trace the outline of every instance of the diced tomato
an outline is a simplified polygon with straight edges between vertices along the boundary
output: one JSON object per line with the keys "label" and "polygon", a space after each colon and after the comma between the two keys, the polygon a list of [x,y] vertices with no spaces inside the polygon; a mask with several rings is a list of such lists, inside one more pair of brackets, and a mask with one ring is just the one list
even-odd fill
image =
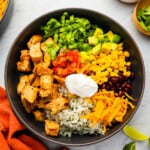
{"label": "diced tomato", "polygon": [[77,68],[82,65],[80,65],[80,60],[79,56],[80,58],[79,51],[77,50],[67,50],[67,51],[58,55],[52,63],[53,63],[53,69],[54,73],[60,76],[63,76],[64,77],[68,75],[68,74],[75,73]]}

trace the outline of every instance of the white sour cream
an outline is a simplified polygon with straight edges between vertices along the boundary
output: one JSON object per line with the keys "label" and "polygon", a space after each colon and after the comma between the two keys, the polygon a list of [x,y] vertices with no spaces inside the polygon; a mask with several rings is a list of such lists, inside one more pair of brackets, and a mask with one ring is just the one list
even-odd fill
{"label": "white sour cream", "polygon": [[65,82],[66,86],[70,93],[75,94],[81,97],[90,97],[94,95],[98,90],[98,86],[97,84],[92,78],[82,74],[70,74],[72,75],[68,75],[66,78]]}

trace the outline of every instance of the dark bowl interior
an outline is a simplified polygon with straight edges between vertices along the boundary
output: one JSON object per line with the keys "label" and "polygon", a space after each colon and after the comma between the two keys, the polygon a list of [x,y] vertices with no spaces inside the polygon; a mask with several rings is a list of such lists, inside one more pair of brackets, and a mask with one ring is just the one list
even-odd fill
{"label": "dark bowl interior", "polygon": [[[96,143],[104,140],[110,137],[119,131],[128,123],[135,113],[140,104],[144,89],[145,81],[145,76],[144,65],[142,57],[138,48],[136,44],[132,38],[126,30],[114,20],[103,14],[90,10],[78,8],[68,8],[66,9],[62,9],[51,12],[44,15],[38,18],[27,26],[19,35],[12,46],[9,52],[6,63],[5,68],[5,85],[9,100],[14,111],[17,116],[24,125],[33,133],[40,138],[52,142],[65,145],[74,146],[78,146]],[[17,82],[18,84],[20,74],[18,72],[16,68],[16,62],[19,60],[20,50],[26,48],[26,43],[33,34],[39,33],[40,27],[46,23],[48,19],[53,17],[57,18],[61,16],[64,11],[68,11],[69,13],[77,16],[84,17],[88,18],[93,24],[97,24],[101,27],[106,31],[111,30],[116,33],[117,33],[122,37],[122,41],[124,44],[125,49],[129,51],[131,55],[131,60],[132,64],[136,77],[133,82],[133,90],[132,95],[135,99],[136,108],[128,111],[124,119],[124,122],[119,124],[114,125],[107,133],[106,135],[74,135],[70,138],[61,136],[55,137],[47,136],[44,131],[44,126],[40,123],[36,122],[31,115],[27,114],[23,107],[19,97],[16,92]]]}

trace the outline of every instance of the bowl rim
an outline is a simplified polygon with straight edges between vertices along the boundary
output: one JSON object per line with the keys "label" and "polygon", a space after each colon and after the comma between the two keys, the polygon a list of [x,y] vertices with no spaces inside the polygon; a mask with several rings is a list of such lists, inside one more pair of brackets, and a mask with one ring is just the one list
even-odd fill
{"label": "bowl rim", "polygon": [[[122,130],[125,125],[131,120],[139,107],[142,99],[145,87],[145,67],[144,63],[143,58],[139,49],[136,43],[133,39],[130,33],[121,25],[116,21],[110,17],[105,14],[101,12],[90,9],[84,8],[73,7],[69,7],[69,8],[56,9],[41,15],[33,20],[24,27],[22,31],[18,34],[13,43],[9,51],[8,55],[6,59],[4,75],[5,81],[5,86],[8,98],[12,108],[17,117],[27,128],[31,133],[36,136],[36,135],[41,139],[43,139],[49,142],[54,142],[52,143],[59,144],[69,146],[84,146],[93,144],[104,141],[105,140],[109,138],[117,133],[121,130]],[[48,138],[47,136],[44,136],[38,132],[27,123],[25,121],[18,112],[16,108],[15,107],[14,103],[13,103],[10,95],[9,94],[9,90],[7,85],[8,85],[7,79],[8,69],[7,71],[8,61],[9,60],[12,50],[12,49],[17,41],[19,40],[19,38],[27,28],[29,28],[35,21],[52,13],[55,13],[59,11],[63,12],[69,10],[67,11],[72,10],[79,11],[77,10],[87,11],[91,13],[95,13],[99,15],[105,16],[108,20],[109,19],[116,24],[125,31],[128,35],[133,41],[141,58],[141,62],[143,67],[142,70],[143,77],[143,81],[141,93],[138,98],[139,98],[138,102],[135,109],[134,110],[127,120],[126,122],[121,123],[121,126],[117,129],[112,132],[108,135],[101,138],[98,138],[95,140],[82,143],[68,143],[62,142]]]}

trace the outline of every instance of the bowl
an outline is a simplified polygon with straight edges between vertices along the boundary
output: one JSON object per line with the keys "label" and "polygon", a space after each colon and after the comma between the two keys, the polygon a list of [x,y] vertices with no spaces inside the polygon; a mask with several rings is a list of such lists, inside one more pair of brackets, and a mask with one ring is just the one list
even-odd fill
{"label": "bowl", "polygon": [[121,2],[130,3],[136,3],[138,1],[136,0],[120,0]]}
{"label": "bowl", "polygon": [[150,36],[150,32],[145,30],[140,24],[138,18],[137,17],[137,13],[139,9],[143,9],[150,5],[150,1],[148,0],[139,0],[135,6],[135,7],[133,11],[133,21],[135,25],[135,26],[139,32],[147,36]]}
{"label": "bowl", "polygon": [[[0,31],[1,35],[0,33],[1,36],[2,34],[3,33],[5,29],[8,25],[11,19],[11,16],[13,8],[13,1],[11,0],[6,0],[5,3],[6,4],[1,17],[0,18]],[[2,9],[1,10],[2,12]]]}
{"label": "bowl", "polygon": [[[143,60],[137,45],[134,40],[130,35],[121,25],[111,18],[99,12],[94,11],[89,9],[79,8],[64,8],[66,9],[61,9],[50,12],[36,19],[32,22],[24,29],[23,29],[15,40],[8,54],[5,67],[5,85],[8,97],[11,104],[12,108],[16,115],[20,120],[28,129],[32,133],[38,137],[44,140],[55,143],[70,146],[80,146],[92,144],[105,140],[109,138],[120,131],[131,119],[134,115],[140,104],[142,97],[144,89],[145,81],[145,76],[144,65]],[[17,85],[19,81],[19,78],[21,74],[17,71],[16,64],[18,62],[20,55],[20,50],[26,48],[26,44],[30,37],[34,34],[38,34],[41,26],[45,24],[50,18],[59,18],[62,14],[62,13],[67,11],[70,14],[74,14],[75,16],[84,17],[90,20],[94,24],[101,26],[105,31],[113,30],[112,31],[121,36],[121,40],[124,44],[124,48],[130,52],[133,71],[134,71],[136,76],[132,84],[133,91],[131,95],[134,99],[133,104],[134,102],[135,108],[133,109],[129,109],[126,114],[123,122],[114,125],[107,131],[105,135],[81,135],[75,134],[71,136],[73,137],[59,136],[55,137],[46,135],[44,131],[44,127],[42,123],[37,122],[32,116],[27,113],[22,105],[20,98],[17,93],[16,88],[17,90]]]}
{"label": "bowl", "polygon": [[0,11],[1,9],[0,14],[0,22],[1,22],[5,15],[7,11],[9,4],[9,0],[5,0],[7,1],[3,1],[1,5],[1,7]]}

